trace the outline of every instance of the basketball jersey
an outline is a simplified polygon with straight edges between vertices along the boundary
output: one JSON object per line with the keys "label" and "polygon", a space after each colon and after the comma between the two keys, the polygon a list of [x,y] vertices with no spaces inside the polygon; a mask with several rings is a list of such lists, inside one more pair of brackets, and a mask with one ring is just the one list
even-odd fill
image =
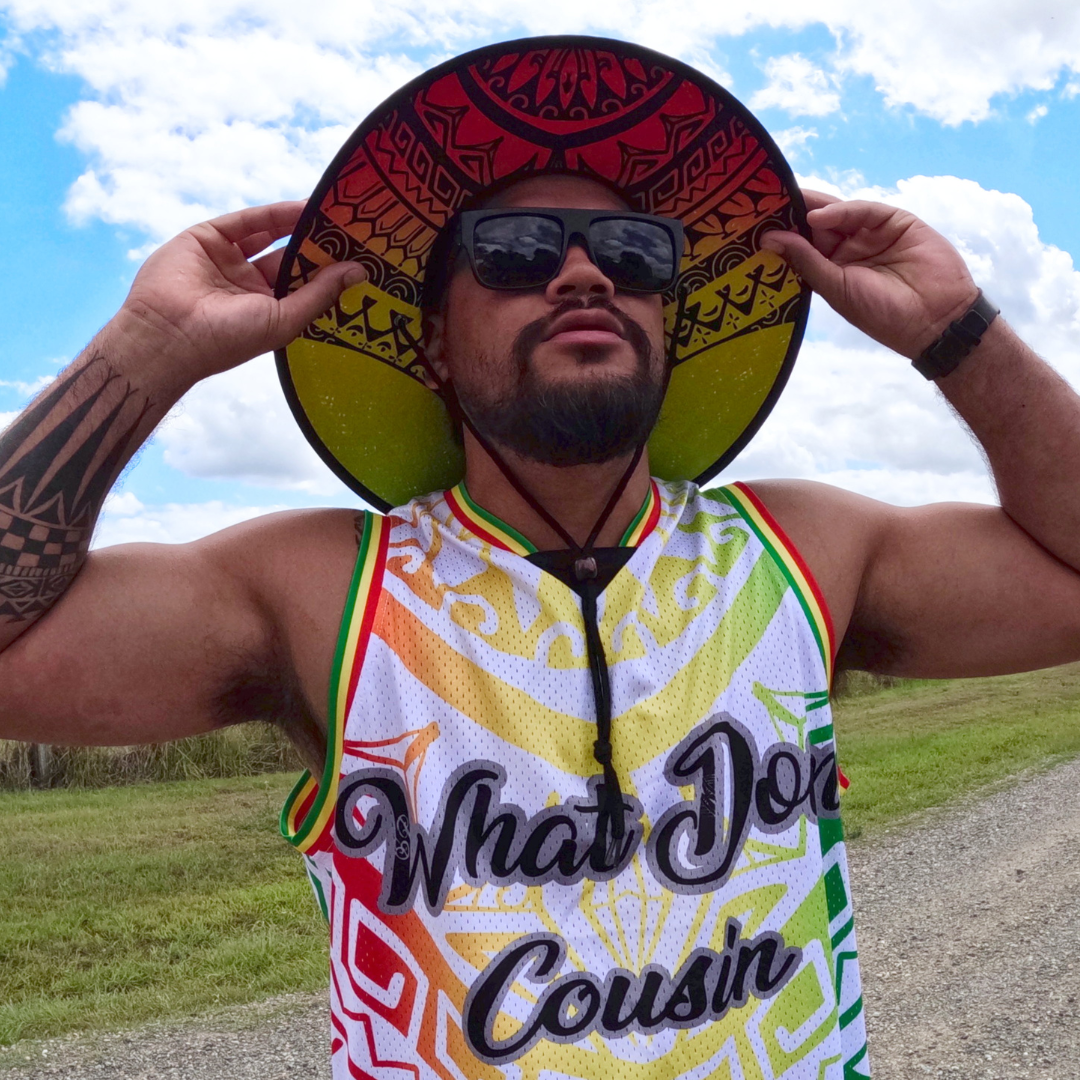
{"label": "basketball jersey", "polygon": [[750,489],[740,484],[703,493],[690,484],[653,482],[645,503],[621,542],[635,550],[600,596],[597,619],[611,677],[613,760],[628,806],[626,834],[617,842],[600,827],[593,696],[579,596],[528,560],[529,541],[472,503],[463,484],[366,521],[334,666],[326,769],[320,780],[303,776],[282,812],[282,832],[301,850],[331,933],[332,1066],[335,1080],[358,1077],[476,1080],[723,1078],[729,1080],[846,1080],[869,1075],[828,694],[834,645],[827,609],[799,556]]}

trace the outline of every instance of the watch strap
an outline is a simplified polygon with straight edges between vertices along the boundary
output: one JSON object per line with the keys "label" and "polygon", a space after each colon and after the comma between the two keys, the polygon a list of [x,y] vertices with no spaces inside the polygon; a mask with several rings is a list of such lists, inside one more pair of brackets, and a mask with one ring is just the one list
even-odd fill
{"label": "watch strap", "polygon": [[960,363],[979,343],[983,335],[999,313],[999,309],[980,290],[976,299],[963,316],[951,323],[937,340],[912,361],[913,366],[927,379],[941,378],[951,373]]}

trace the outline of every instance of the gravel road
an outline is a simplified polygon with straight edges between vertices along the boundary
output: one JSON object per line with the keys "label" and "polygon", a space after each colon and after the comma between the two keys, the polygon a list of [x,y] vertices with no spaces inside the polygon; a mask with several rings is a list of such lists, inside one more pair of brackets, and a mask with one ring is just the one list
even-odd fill
{"label": "gravel road", "polygon": [[[1080,1080],[1080,759],[963,806],[922,816],[870,841],[852,842],[850,854],[875,1080],[935,1077],[963,1080]],[[255,1006],[232,1009],[197,1022],[155,1026],[126,1033],[16,1045],[0,1054],[0,1080],[36,1080],[59,1076],[93,1080],[321,1080],[328,1079],[326,999],[321,995],[280,998]]]}
{"label": "gravel road", "polygon": [[870,1060],[877,1079],[933,1077],[970,1080],[1072,1080],[1080,1077],[1080,768],[1078,759],[963,808],[928,815],[869,843],[850,845],[850,864],[869,1033]]}

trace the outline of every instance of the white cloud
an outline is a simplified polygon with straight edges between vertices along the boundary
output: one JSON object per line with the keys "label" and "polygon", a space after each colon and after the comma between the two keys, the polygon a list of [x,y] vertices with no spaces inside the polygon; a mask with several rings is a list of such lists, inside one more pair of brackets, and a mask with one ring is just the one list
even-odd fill
{"label": "white cloud", "polygon": [[794,115],[822,116],[837,111],[841,105],[834,78],[805,57],[797,53],[768,59],[765,64],[765,71],[770,84],[754,93],[749,102],[751,109],[780,108]]}
{"label": "white cloud", "polygon": [[158,242],[194,221],[244,204],[305,195],[352,127],[381,99],[432,62],[492,39],[556,30],[625,36],[685,59],[728,83],[720,57],[738,36],[762,26],[797,31],[813,24],[827,28],[837,41],[830,74],[796,53],[768,60],[771,82],[753,100],[814,116],[836,110],[839,101],[833,81],[838,75],[869,77],[890,106],[909,106],[949,124],[985,118],[998,95],[1052,88],[1064,72],[1080,72],[1080,8],[1071,0],[911,0],[880,6],[857,0],[778,1],[766,8],[749,0],[692,0],[675,6],[651,0],[602,0],[590,5],[561,0],[540,5],[510,0],[325,0],[316,11],[288,0],[196,0],[177,7],[144,0],[0,0],[9,27],[8,47],[32,48],[47,67],[85,80],[86,96],[70,110],[60,133],[88,159],[86,169],[71,189],[67,205],[73,220],[97,219],[135,230]]}
{"label": "white cloud", "polygon": [[818,133],[815,129],[795,126],[772,133],[773,138],[785,156],[790,160],[795,160],[805,151],[809,152],[809,140],[818,137]]}
{"label": "white cloud", "polygon": [[1044,104],[1040,104],[1031,110],[1025,117],[1028,123],[1033,124],[1047,115],[1049,111],[1048,106]]}
{"label": "white cloud", "polygon": [[[788,388],[758,435],[726,475],[734,477],[788,476],[828,482],[893,502],[914,504],[947,499],[994,501],[993,489],[977,448],[935,389],[912,370],[908,361],[871,342],[815,299],[808,335]],[[1076,386],[1080,386],[1080,362],[1074,342],[1080,337],[1080,275],[1068,254],[1040,239],[1029,205],[1017,195],[984,189],[974,182],[953,177],[918,177],[901,181],[895,189],[844,187],[844,196],[882,200],[909,209],[944,233],[961,250],[974,276],[1013,327]],[[812,177],[799,180],[803,186],[836,189],[840,186]]]}
{"label": "white cloud", "polygon": [[[115,43],[110,69],[96,50],[65,53],[65,64],[89,79],[98,99],[81,101],[71,109],[59,134],[85,154],[91,164],[70,189],[65,209],[76,223],[96,218],[117,225],[134,225],[159,242],[195,221],[246,205],[306,195],[356,122],[392,88],[414,76],[420,68],[401,59],[349,57],[315,45],[268,39],[265,34],[246,34],[237,41],[207,37],[182,43],[137,39]],[[139,57],[134,72],[128,58]]]}
{"label": "white cloud", "polygon": [[[777,406],[749,447],[726,473],[725,478],[792,477],[826,482],[891,502],[917,504],[944,499],[992,501],[993,493],[978,451],[933,387],[914,372],[907,360],[862,338],[862,344],[840,345],[824,339],[805,343],[790,381]],[[820,334],[830,321],[823,304],[816,299],[811,331]]]}
{"label": "white cloud", "polygon": [[0,380],[0,386],[13,389],[22,397],[28,400],[35,396],[55,379],[56,375],[42,375],[31,381],[13,380]]}
{"label": "white cloud", "polygon": [[3,432],[15,419],[19,415],[17,411],[9,411],[7,412],[0,412],[0,432]]}
{"label": "white cloud", "polygon": [[234,506],[219,501],[191,504],[170,503],[161,505],[145,505],[132,493],[123,492],[108,496],[94,538],[93,547],[102,547],[131,542],[184,543],[250,519],[287,508],[280,505],[256,505]]}
{"label": "white cloud", "polygon": [[156,439],[164,448],[164,462],[190,476],[206,479],[227,479],[326,496],[340,496],[351,501],[353,497],[318,458],[296,426],[280,388],[271,356],[264,356],[198,384],[182,400],[156,434]]}
{"label": "white cloud", "polygon": [[919,0],[882,5],[867,4],[859,0],[845,0],[828,6],[833,13],[823,18],[834,32],[844,35],[845,45],[836,57],[839,70],[870,77],[889,106],[910,106],[949,125],[985,119],[991,113],[993,97],[1025,90],[1051,90],[1063,69],[1080,69],[1080,10],[1073,0],[953,0],[948,4]]}
{"label": "white cloud", "polygon": [[1076,79],[1072,79],[1062,88],[1062,97],[1068,100],[1080,95],[1080,80]]}

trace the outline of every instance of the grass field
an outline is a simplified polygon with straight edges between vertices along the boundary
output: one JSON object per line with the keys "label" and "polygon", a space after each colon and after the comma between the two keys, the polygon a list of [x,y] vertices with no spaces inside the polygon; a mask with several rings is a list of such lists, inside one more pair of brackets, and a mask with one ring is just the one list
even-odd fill
{"label": "grass field", "polygon": [[96,790],[32,792],[0,795],[0,1023],[0,1044],[70,1031],[122,1027],[154,1018],[189,1014],[285,992],[317,989],[327,982],[326,931],[298,856],[277,834],[276,815],[295,777],[280,775],[146,785]]}
{"label": "grass field", "polygon": [[[291,991],[314,990],[326,985],[326,932],[296,853],[279,838],[276,814],[295,777],[288,773],[224,780],[216,779],[87,790],[0,793],[0,1044],[79,1030],[125,1027],[152,1019],[187,1015]],[[1080,664],[1054,670],[1004,678],[943,683],[904,683],[885,689],[854,686],[835,708],[841,761],[853,784],[842,801],[848,836],[869,833],[907,815],[1080,752]]]}
{"label": "grass field", "polygon": [[938,806],[1009,777],[1080,754],[1080,663],[1053,669],[995,678],[932,682],[908,682],[860,694],[858,682],[834,707],[840,765],[851,780],[851,789],[843,796],[842,811],[849,839],[881,827],[918,810]]}

